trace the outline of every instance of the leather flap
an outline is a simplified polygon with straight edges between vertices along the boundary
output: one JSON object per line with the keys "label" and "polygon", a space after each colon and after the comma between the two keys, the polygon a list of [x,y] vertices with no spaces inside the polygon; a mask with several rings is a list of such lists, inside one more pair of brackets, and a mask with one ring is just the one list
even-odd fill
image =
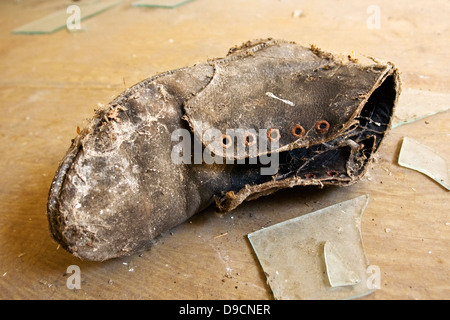
{"label": "leather flap", "polygon": [[231,49],[228,57],[208,62],[214,67],[214,73],[208,85],[185,103],[185,119],[205,148],[215,155],[231,159],[241,159],[300,148],[329,141],[337,137],[351,126],[371,94],[392,71],[393,66],[368,59],[369,63],[362,64],[352,57],[342,59],[321,51],[314,47],[308,48],[292,43],[267,40],[254,43],[247,43],[240,47]]}

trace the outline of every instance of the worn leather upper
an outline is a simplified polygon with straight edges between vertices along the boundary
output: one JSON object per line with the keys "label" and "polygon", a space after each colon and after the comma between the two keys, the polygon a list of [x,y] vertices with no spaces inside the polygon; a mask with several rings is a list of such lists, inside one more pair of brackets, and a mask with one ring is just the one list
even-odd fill
{"label": "worn leather upper", "polygon": [[[398,72],[392,64],[369,59],[363,63],[352,57],[341,58],[313,47],[309,48],[283,41],[267,39],[249,42],[231,49],[227,57],[157,75],[132,86],[103,108],[97,111],[91,122],[75,139],[60,164],[50,189],[47,210],[51,235],[65,249],[85,260],[103,260],[130,254],[149,247],[155,237],[186,220],[215,201],[219,212],[229,212],[244,201],[272,193],[279,189],[299,185],[343,185],[355,182],[361,177],[389,127],[399,92]],[[185,129],[193,140],[198,139],[201,151],[208,151],[216,156],[233,160],[248,159],[247,163],[174,163],[171,156],[175,143],[170,136],[177,129]],[[276,172],[270,175],[261,175],[263,154],[276,155],[278,160]],[[267,141],[253,154],[248,153],[253,135],[262,131]],[[220,132],[219,147],[206,140],[208,128]],[[241,129],[242,136],[227,140],[227,129]],[[201,129],[195,130],[198,122],[202,123]],[[225,151],[237,150],[230,155]],[[245,148],[235,148],[237,143]]]}
{"label": "worn leather upper", "polygon": [[[258,156],[269,152],[278,152],[305,147],[331,140],[340,135],[351,126],[370,95],[394,68],[389,64],[381,64],[370,60],[364,66],[355,59],[340,60],[333,55],[325,55],[319,50],[300,46],[296,44],[282,41],[271,40],[250,42],[234,50],[225,58],[211,61],[214,72],[209,84],[184,104],[185,118],[194,129],[195,122],[201,122],[203,126],[202,131],[195,132],[206,148],[218,155],[241,159],[249,156],[248,147],[245,149],[245,132],[257,132],[261,129],[277,131],[273,135],[273,139],[279,139],[277,149],[263,146],[254,156]],[[221,145],[216,146],[206,139],[204,132],[210,128],[214,128],[225,134],[228,129],[242,129],[241,136],[234,139],[233,143],[240,144],[243,148],[234,147],[227,143],[227,147],[235,150],[231,154]],[[304,129],[303,133],[295,134],[292,128]],[[321,130],[320,125],[328,126]]]}

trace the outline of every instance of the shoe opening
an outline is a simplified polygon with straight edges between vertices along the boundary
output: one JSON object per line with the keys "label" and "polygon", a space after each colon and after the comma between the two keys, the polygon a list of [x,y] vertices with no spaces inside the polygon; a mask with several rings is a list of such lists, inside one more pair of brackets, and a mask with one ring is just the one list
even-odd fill
{"label": "shoe opening", "polygon": [[231,177],[232,191],[237,192],[246,185],[255,185],[274,180],[281,180],[294,177],[299,177],[303,179],[319,180],[323,183],[337,181],[344,183],[350,183],[363,174],[372,155],[378,148],[390,124],[397,95],[397,89],[395,75],[389,75],[378,88],[374,90],[359,114],[355,119],[355,123],[342,134],[333,140],[305,148],[301,148],[279,153],[279,168],[277,174],[265,176],[260,174],[261,164],[243,164],[234,166]]}

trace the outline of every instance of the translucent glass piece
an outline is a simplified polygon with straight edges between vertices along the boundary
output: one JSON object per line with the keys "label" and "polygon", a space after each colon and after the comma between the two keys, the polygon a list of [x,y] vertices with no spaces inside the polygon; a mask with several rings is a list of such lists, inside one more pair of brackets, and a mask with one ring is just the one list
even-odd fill
{"label": "translucent glass piece", "polygon": [[331,286],[334,287],[353,285],[357,284],[360,280],[356,273],[348,263],[340,257],[339,253],[335,250],[330,242],[325,242],[324,247],[324,259],[326,267],[328,279]]}
{"label": "translucent glass piece", "polygon": [[[65,10],[58,11],[40,19],[33,21],[25,25],[11,31],[16,34],[46,34],[55,32],[62,29],[66,27],[67,19],[72,15]],[[79,4],[80,12],[80,20],[83,20],[92,17],[113,7],[122,1],[115,1],[97,2],[86,4]]]}
{"label": "translucent glass piece", "polygon": [[450,110],[450,94],[448,93],[433,92],[413,89],[404,89],[399,97],[399,99],[394,116],[392,128],[394,128],[401,125],[410,123],[444,111]]}
{"label": "translucent glass piece", "polygon": [[447,161],[439,155],[432,149],[408,137],[404,137],[398,159],[398,164],[404,167],[418,171],[428,176],[440,184],[448,190],[450,190],[449,167]]}
{"label": "translucent glass piece", "polygon": [[[361,218],[370,198],[365,195],[292,219],[288,220],[252,233],[248,235],[249,240],[265,273],[268,282],[276,299],[349,299],[369,294],[375,290],[369,280],[368,261],[365,255],[361,237],[360,226]],[[331,285],[329,278],[331,274]]]}
{"label": "translucent glass piece", "polygon": [[137,1],[132,3],[133,8],[134,7],[146,7],[165,8],[173,8],[178,7],[185,4],[194,1],[192,0],[140,0],[142,1]]}

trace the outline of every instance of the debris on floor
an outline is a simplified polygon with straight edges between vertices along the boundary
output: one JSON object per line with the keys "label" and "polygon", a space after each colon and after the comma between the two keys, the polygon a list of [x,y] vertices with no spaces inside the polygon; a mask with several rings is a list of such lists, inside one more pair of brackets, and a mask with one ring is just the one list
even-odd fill
{"label": "debris on floor", "polygon": [[275,298],[280,300],[295,299],[352,299],[372,293],[376,289],[369,282],[369,264],[364,251],[361,235],[361,221],[362,215],[369,201],[369,195],[364,195],[354,199],[339,203],[323,209],[276,224],[249,234],[248,237],[266,276]]}
{"label": "debris on floor", "polygon": [[427,146],[422,144],[415,140],[404,136],[398,159],[398,165],[423,173],[431,178],[450,191],[449,166],[447,160],[438,155],[434,150]]}
{"label": "debris on floor", "polygon": [[298,18],[301,17],[303,12],[301,11],[303,10],[296,9],[298,10],[294,10],[292,13],[292,17],[294,18]]}

